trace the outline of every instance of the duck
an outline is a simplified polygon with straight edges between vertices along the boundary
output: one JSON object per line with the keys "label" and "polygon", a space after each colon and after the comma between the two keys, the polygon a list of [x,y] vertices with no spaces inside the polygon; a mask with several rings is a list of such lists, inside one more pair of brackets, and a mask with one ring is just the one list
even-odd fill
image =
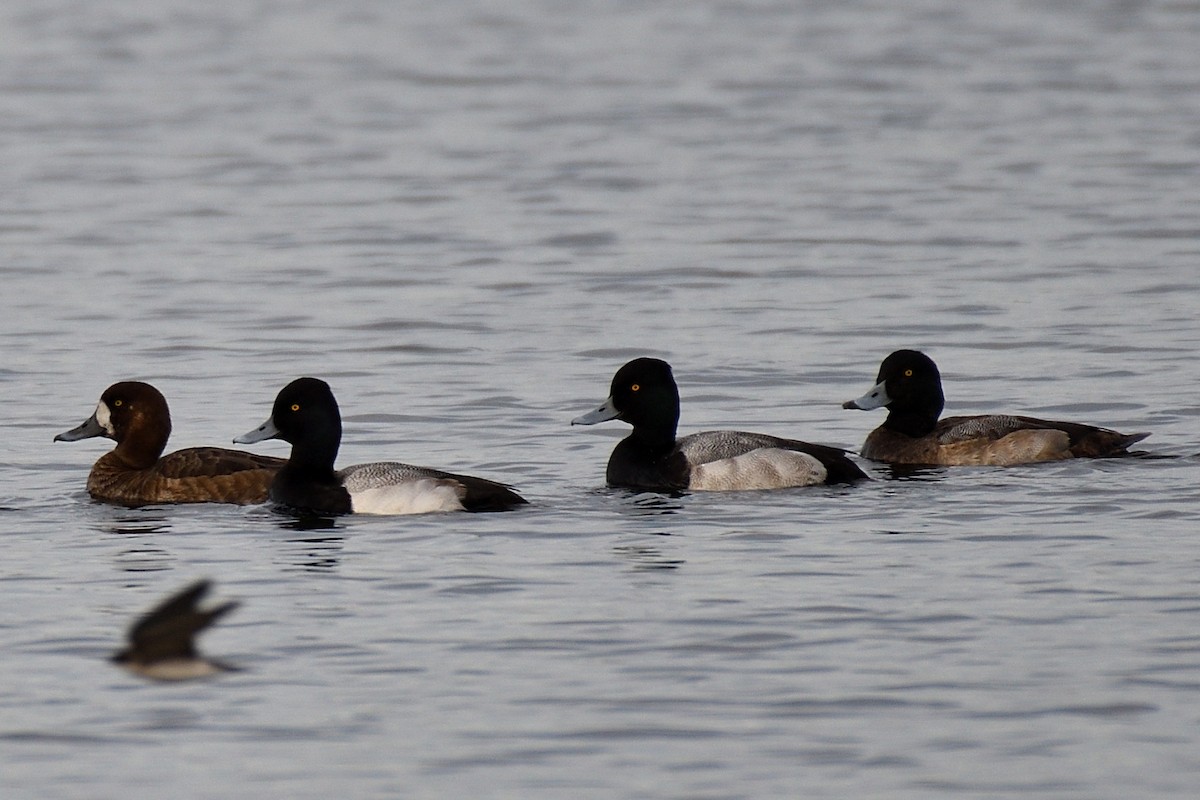
{"label": "duck", "polygon": [[900,349],[887,356],[881,364],[874,386],[859,398],[845,402],[842,408],[865,410],[887,407],[889,413],[883,424],[869,434],[859,454],[866,459],[894,464],[933,466],[1006,466],[1077,458],[1127,456],[1129,446],[1148,437],[1149,433],[1126,434],[1087,424],[1054,421],[1010,414],[940,417],[945,403],[939,369],[931,358],[918,350]]}
{"label": "duck", "polygon": [[127,632],[128,645],[113,655],[109,660],[137,676],[160,681],[179,681],[209,677],[225,672],[238,671],[238,667],[218,660],[200,656],[195,644],[195,636],[221,617],[238,607],[239,603],[231,601],[206,610],[199,608],[199,604],[211,587],[210,580],[200,580],[175,593],[138,619]]}
{"label": "duck", "polygon": [[528,503],[508,486],[494,481],[396,462],[376,462],[353,465],[336,471],[334,467],[342,433],[340,409],[328,382],[312,377],[300,377],[280,389],[266,422],[234,440],[237,444],[250,444],[270,439],[281,439],[291,445],[290,457],[269,486],[268,497],[281,510],[306,514],[337,515],[350,513],[391,515],[459,511],[504,511]]}
{"label": "duck", "polygon": [[737,431],[707,431],[676,438],[680,412],[679,392],[670,364],[660,359],[641,356],[623,365],[612,379],[609,396],[598,409],[572,419],[571,425],[592,425],[615,419],[633,425],[631,434],[616,445],[607,464],[606,479],[609,486],[651,491],[730,491],[776,489],[824,484],[851,483],[868,477],[840,448],[762,434]]}
{"label": "duck", "polygon": [[70,442],[95,437],[105,437],[115,441],[117,446],[94,463],[87,480],[87,492],[96,500],[130,506],[163,503],[217,503],[250,504],[264,502],[272,479],[285,462],[281,459],[238,450],[215,447],[186,448],[163,456],[172,428],[168,404],[162,393],[150,384],[138,381],[122,381],[109,386],[101,396],[94,413],[80,425],[55,436],[53,440]]}

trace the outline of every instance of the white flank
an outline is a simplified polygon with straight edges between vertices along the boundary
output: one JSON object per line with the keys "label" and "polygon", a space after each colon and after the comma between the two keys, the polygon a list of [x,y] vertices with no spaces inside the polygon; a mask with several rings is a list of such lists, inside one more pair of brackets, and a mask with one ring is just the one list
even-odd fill
{"label": "white flank", "polygon": [[693,467],[689,484],[690,489],[701,491],[724,491],[770,489],[813,485],[824,483],[827,477],[827,470],[818,459],[806,453],[776,448],[761,448],[745,454],[715,461]]}
{"label": "white flank", "polygon": [[352,512],[361,514],[392,515],[415,514],[438,512],[461,511],[464,507],[460,499],[461,486],[455,481],[433,478],[423,478],[351,492]]}

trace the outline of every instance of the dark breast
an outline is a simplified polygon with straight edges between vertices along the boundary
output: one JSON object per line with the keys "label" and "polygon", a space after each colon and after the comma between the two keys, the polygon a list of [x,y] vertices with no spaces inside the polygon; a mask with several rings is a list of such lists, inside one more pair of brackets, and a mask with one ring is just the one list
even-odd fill
{"label": "dark breast", "polygon": [[628,438],[618,443],[609,459],[606,472],[606,480],[609,485],[638,489],[675,491],[688,489],[690,480],[690,466],[686,457],[679,449],[673,449],[662,455],[651,454],[633,444]]}
{"label": "dark breast", "polygon": [[939,445],[935,436],[931,435],[918,438],[912,437],[880,427],[870,433],[865,441],[860,453],[862,457],[872,460],[897,464],[931,465],[939,463]]}
{"label": "dark breast", "polygon": [[349,514],[353,511],[350,493],[338,483],[320,482],[305,480],[281,471],[271,485],[269,491],[270,500],[285,510],[302,514]]}

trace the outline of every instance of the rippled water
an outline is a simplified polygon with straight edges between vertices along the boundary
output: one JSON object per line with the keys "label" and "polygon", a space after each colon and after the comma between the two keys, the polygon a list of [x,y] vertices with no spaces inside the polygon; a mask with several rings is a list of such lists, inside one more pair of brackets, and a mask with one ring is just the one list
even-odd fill
{"label": "rippled water", "polygon": [[[38,0],[0,9],[0,134],[7,178],[0,196],[3,469],[0,521],[6,544],[0,608],[0,767],[5,797],[687,797],[1192,797],[1200,780],[1200,566],[1195,355],[1200,339],[1200,5],[1186,2],[610,3],[209,2],[202,4]],[[855,447],[881,417],[838,407],[870,386],[881,357],[901,345],[927,349],[943,366],[950,412],[1014,410],[1154,432],[1146,447],[1170,458],[928,472],[847,488],[669,498],[604,490],[603,467],[621,425],[571,430],[566,423],[604,397],[613,371],[634,354],[667,357],[681,382],[684,432],[735,426]],[[225,442],[261,421],[277,388],[301,373],[331,381],[347,422],[340,463],[395,458],[512,481],[534,504],[513,514],[341,519],[329,530],[300,530],[261,507],[157,507],[129,510],[90,503],[82,485],[103,443],[50,444],[90,413],[102,388],[123,377],[153,381],[173,404],[174,447]],[[198,575],[244,605],[204,639],[205,649],[248,668],[214,682],[148,686],[103,663],[135,615]]]}

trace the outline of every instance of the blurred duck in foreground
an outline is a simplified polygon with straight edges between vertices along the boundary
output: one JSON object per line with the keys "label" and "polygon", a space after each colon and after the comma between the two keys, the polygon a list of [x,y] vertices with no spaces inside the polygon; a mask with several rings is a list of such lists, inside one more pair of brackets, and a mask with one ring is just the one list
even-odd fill
{"label": "blurred duck in foreground", "polygon": [[238,603],[228,602],[207,610],[199,609],[198,604],[211,587],[209,581],[202,579],[170,597],[138,620],[128,631],[128,647],[115,654],[111,660],[136,675],[159,681],[179,681],[212,676],[227,671],[237,671],[237,667],[200,656],[195,645],[195,637],[219,618],[237,607]]}

